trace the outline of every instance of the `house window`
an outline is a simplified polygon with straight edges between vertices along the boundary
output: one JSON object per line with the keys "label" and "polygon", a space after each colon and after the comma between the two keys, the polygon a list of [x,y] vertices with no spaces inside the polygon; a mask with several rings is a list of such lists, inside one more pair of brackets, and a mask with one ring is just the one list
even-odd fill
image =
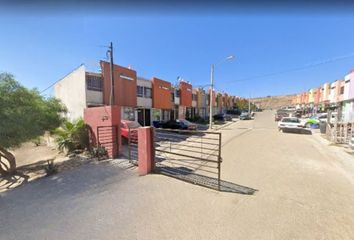
{"label": "house window", "polygon": [[152,89],[147,87],[145,87],[144,90],[144,97],[147,98],[152,98]]}
{"label": "house window", "polygon": [[142,86],[137,86],[137,96],[139,97],[143,97],[144,89]]}
{"label": "house window", "polygon": [[98,91],[102,91],[102,80],[99,76],[87,75],[86,78],[86,82],[87,90]]}
{"label": "house window", "polygon": [[192,94],[192,99],[193,101],[197,101],[197,95],[196,94]]}
{"label": "house window", "polygon": [[122,107],[123,115],[123,120],[127,120],[134,121],[135,119],[134,113],[134,109],[131,107]]}
{"label": "house window", "polygon": [[175,96],[174,93],[171,93],[171,102],[175,102],[174,101]]}
{"label": "house window", "polygon": [[175,93],[176,97],[178,97],[179,99],[180,95],[180,90],[176,90],[176,95]]}
{"label": "house window", "polygon": [[340,88],[340,94],[344,94],[344,86]]}

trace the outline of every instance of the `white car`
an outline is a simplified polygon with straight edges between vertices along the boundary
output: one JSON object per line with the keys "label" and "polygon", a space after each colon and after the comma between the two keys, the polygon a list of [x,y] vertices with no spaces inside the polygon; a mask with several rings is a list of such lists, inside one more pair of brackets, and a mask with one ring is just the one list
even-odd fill
{"label": "white car", "polygon": [[[324,114],[321,114],[318,118],[320,122],[327,122],[327,113],[322,113]],[[334,123],[337,119],[337,117],[338,113],[336,112],[332,112],[331,117],[330,123]]]}
{"label": "white car", "polygon": [[299,118],[295,117],[285,117],[281,119],[282,120],[278,122],[278,130],[291,129],[301,129],[303,128],[303,124],[301,122]]}

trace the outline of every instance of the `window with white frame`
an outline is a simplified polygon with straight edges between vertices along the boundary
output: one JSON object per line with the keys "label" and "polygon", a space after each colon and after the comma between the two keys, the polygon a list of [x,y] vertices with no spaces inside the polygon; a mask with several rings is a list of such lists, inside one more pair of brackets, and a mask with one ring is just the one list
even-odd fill
{"label": "window with white frame", "polygon": [[144,87],[144,97],[147,98],[152,98],[152,89],[148,87]]}
{"label": "window with white frame", "polygon": [[139,97],[143,97],[144,93],[144,87],[140,86],[137,86],[137,96]]}

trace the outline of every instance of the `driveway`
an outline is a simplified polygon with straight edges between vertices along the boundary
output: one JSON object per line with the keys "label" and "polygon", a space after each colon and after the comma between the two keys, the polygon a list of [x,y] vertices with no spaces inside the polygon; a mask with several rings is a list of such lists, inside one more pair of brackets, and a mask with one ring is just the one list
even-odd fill
{"label": "driveway", "polygon": [[354,239],[354,177],[353,156],[339,151],[337,147],[330,146],[316,135],[305,135],[277,132],[272,111],[258,112],[254,121],[240,121],[221,130],[223,134],[223,148],[222,179],[258,190],[252,195],[219,192],[160,175],[154,174],[138,178],[136,169],[124,169],[121,161],[117,160],[109,162],[93,163],[30,183],[0,195],[0,239],[10,240],[15,239],[37,240],[46,239],[171,239]]}

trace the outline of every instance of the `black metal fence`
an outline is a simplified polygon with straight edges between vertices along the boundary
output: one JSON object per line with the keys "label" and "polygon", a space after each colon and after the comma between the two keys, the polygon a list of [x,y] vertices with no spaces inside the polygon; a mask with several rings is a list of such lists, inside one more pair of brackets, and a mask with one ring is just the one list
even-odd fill
{"label": "black metal fence", "polygon": [[162,172],[168,175],[181,178],[186,181],[192,182],[199,185],[212,187],[215,186],[220,191],[221,164],[222,160],[221,153],[221,133],[218,132],[204,131],[174,130],[170,129],[155,129],[154,136],[155,160],[155,171]]}
{"label": "black metal fence", "polygon": [[128,157],[130,162],[135,165],[138,165],[138,130],[136,129],[129,129],[128,132]]}

